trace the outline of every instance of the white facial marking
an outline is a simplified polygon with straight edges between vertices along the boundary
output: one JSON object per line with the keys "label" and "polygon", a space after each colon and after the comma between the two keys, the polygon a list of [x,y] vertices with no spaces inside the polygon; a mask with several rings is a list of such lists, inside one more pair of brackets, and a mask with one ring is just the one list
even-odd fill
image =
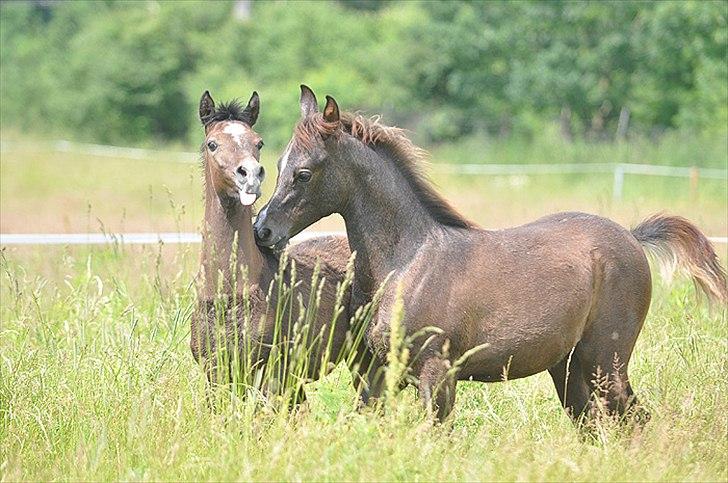
{"label": "white facial marking", "polygon": [[613,331],[615,332],[612,332],[611,337],[612,340],[617,340],[619,339],[619,335],[617,331]]}
{"label": "white facial marking", "polygon": [[293,140],[292,140],[290,141],[289,141],[288,145],[281,159],[280,172],[281,173],[283,173],[287,164],[292,148],[293,144]]}
{"label": "white facial marking", "polygon": [[254,158],[250,157],[246,157],[241,163],[242,167],[249,173],[249,177],[252,173],[256,173],[258,170],[258,165],[259,165],[258,161]]}
{"label": "white facial marking", "polygon": [[243,160],[241,164],[248,174],[244,177],[240,172],[236,173],[235,182],[238,190],[238,194],[241,204],[245,206],[250,206],[258,199],[260,188],[260,181],[251,174],[257,172],[259,162],[251,156]]}
{"label": "white facial marking", "polygon": [[246,132],[247,128],[243,123],[237,122],[228,122],[223,129],[223,132],[230,135],[239,147],[242,147],[242,137]]}

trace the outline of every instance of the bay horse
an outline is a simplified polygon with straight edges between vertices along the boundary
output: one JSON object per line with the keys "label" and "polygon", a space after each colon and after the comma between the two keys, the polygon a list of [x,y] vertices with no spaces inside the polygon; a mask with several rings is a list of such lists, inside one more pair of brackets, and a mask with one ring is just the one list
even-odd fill
{"label": "bay horse", "polygon": [[[597,391],[609,414],[622,415],[637,402],[626,370],[651,302],[651,275],[645,248],[666,260],[678,262],[712,301],[726,303],[726,279],[712,246],[696,226],[683,218],[661,215],[651,216],[631,231],[606,218],[583,213],[557,213],[517,227],[500,230],[484,230],[462,216],[435,191],[422,173],[424,151],[414,145],[399,128],[383,126],[378,120],[340,111],[336,101],[328,96],[323,112],[319,112],[315,95],[307,86],[301,86],[300,108],[302,116],[280,161],[276,191],[255,222],[256,239],[263,246],[283,247],[290,237],[324,216],[339,212],[345,221],[350,247],[356,254],[351,303],[354,307],[371,299],[373,292],[389,277],[376,317],[367,330],[367,343],[383,364],[389,347],[390,322],[399,287],[404,295],[402,324],[408,336],[413,337],[411,370],[426,408],[442,420],[453,408],[457,380],[495,381],[525,377],[548,370],[563,406],[577,423],[596,413]],[[430,327],[436,328],[435,337],[415,336]]]}
{"label": "bay horse", "polygon": [[[298,312],[291,314],[292,308],[277,312],[279,291],[269,289],[281,269],[279,257],[255,244],[252,225],[252,205],[260,195],[260,186],[266,172],[258,160],[264,144],[260,135],[253,130],[259,111],[259,96],[254,92],[245,108],[236,101],[216,106],[207,90],[202,96],[199,106],[199,116],[204,128],[205,137],[201,147],[205,186],[205,202],[200,277],[198,285],[198,309],[192,317],[190,345],[193,356],[202,366],[210,384],[231,380],[232,362],[235,357],[242,361],[244,348],[258,348],[249,367],[263,368],[275,339],[291,333]],[[310,324],[311,339],[320,334],[326,345],[330,334],[330,361],[337,360],[346,346],[349,329],[349,290],[342,295],[343,312],[337,312],[337,286],[344,283],[350,252],[344,236],[326,236],[311,239],[291,247],[289,255],[296,263],[298,285],[294,286],[293,300],[297,303],[299,295],[305,304],[319,296],[318,310]],[[310,350],[307,374],[297,375],[316,379],[321,373],[321,351]],[[317,264],[324,287],[312,286],[312,276]],[[225,361],[219,357],[223,347],[229,353],[240,351]],[[288,266],[282,271],[286,282],[290,281],[292,267]],[[305,395],[301,389],[296,397]],[[249,313],[245,315],[245,302]]]}

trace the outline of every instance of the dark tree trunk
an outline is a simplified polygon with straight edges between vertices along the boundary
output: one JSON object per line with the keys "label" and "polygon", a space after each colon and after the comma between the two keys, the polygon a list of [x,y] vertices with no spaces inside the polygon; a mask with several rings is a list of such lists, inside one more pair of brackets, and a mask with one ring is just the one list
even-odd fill
{"label": "dark tree trunk", "polygon": [[568,105],[564,105],[561,110],[560,117],[560,128],[563,139],[569,142],[573,141],[572,118],[572,113],[571,109]]}

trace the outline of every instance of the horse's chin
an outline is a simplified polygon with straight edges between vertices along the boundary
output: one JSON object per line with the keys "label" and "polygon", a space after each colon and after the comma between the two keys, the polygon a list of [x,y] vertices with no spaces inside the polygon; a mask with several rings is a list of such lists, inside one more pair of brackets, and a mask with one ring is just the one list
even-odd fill
{"label": "horse's chin", "polygon": [[280,239],[274,244],[271,247],[274,251],[279,252],[283,251],[288,244],[290,239],[287,237],[283,237]]}
{"label": "horse's chin", "polygon": [[258,244],[258,247],[261,251],[273,254],[278,256],[281,254],[288,244],[289,238],[282,238],[275,243],[270,245],[264,245]]}

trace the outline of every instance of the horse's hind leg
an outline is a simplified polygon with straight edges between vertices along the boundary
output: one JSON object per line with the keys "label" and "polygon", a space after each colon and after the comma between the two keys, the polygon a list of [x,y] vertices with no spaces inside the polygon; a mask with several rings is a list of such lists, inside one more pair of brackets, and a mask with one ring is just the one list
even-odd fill
{"label": "horse's hind leg", "polygon": [[588,380],[583,377],[583,372],[582,365],[576,352],[576,347],[565,358],[549,370],[563,408],[564,408],[569,416],[576,422],[580,421],[584,414],[588,413],[588,409],[592,392]]}
{"label": "horse's hind leg", "polygon": [[578,362],[582,380],[588,384],[591,394],[589,416],[596,416],[600,408],[610,414],[623,416],[626,412],[643,420],[649,417],[643,412],[633,414],[631,410],[639,407],[628,377],[628,366],[636,341],[649,309],[651,294],[651,280],[649,266],[642,250],[631,236],[627,236],[621,245],[619,239],[613,240],[613,250],[593,252],[594,260],[594,289],[592,306],[581,337],[572,354]]}
{"label": "horse's hind leg", "polygon": [[380,398],[383,391],[384,383],[384,368],[376,356],[372,354],[369,350],[365,350],[354,364],[349,368],[352,376],[352,380],[359,396],[361,405],[373,405]]}
{"label": "horse's hind leg", "polygon": [[630,383],[627,369],[635,343],[644,319],[644,314],[628,313],[614,306],[614,311],[594,320],[577,345],[574,352],[580,363],[581,377],[588,383],[595,402],[602,403],[609,414],[623,415],[634,408],[639,410],[634,416],[644,421],[650,418],[646,411],[638,406],[636,397]]}

